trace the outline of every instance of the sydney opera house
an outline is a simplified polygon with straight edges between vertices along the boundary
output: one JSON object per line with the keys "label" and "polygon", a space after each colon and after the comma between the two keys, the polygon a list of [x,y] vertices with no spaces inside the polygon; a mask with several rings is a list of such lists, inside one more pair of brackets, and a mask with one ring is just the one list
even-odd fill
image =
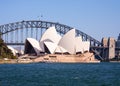
{"label": "sydney opera house", "polygon": [[62,37],[58,34],[55,28],[56,27],[52,27],[48,28],[42,36],[40,41],[39,42],[35,39],[31,38],[27,38],[25,44],[25,54],[31,54],[40,55],[41,53],[52,54],[70,54],[83,53],[87,51],[89,51],[90,43],[89,41],[82,41],[82,38],[80,37],[76,37],[75,34],[75,29],[73,29],[69,31]]}
{"label": "sydney opera house", "polygon": [[65,34],[66,35],[61,36],[58,34],[54,26],[53,26],[51,27],[50,27],[45,31],[40,40],[40,41],[35,40],[37,39],[31,38],[27,38],[25,42],[25,45],[24,54],[26,54],[30,56],[37,56],[34,61],[37,62],[41,62],[45,61],[46,63],[46,61],[51,62],[85,62],[96,61],[96,59],[94,57],[93,53],[90,53],[89,50],[90,46],[90,42],[88,41],[82,41],[82,37],[80,35],[79,37],[77,36],[76,35],[75,29],[72,29]]}

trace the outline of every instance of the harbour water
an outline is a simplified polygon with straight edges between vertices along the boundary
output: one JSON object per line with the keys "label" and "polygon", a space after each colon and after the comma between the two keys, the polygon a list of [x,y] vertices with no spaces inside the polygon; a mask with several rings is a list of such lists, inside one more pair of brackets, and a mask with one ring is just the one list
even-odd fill
{"label": "harbour water", "polygon": [[0,64],[0,86],[120,86],[120,63],[109,63],[105,62],[107,63],[41,63],[23,64]]}

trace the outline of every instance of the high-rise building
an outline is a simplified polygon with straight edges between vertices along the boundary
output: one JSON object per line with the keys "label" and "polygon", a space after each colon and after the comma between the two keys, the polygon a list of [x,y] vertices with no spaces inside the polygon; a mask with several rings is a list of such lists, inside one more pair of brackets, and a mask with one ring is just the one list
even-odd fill
{"label": "high-rise building", "polygon": [[116,47],[120,47],[120,33],[116,42]]}

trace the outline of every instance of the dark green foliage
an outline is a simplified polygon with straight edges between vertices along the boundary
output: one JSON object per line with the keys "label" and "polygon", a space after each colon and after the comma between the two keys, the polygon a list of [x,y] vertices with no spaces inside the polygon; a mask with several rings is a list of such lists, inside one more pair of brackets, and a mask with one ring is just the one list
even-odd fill
{"label": "dark green foliage", "polygon": [[15,56],[14,56],[10,49],[9,50],[7,46],[1,38],[0,37],[0,59],[7,58],[11,59],[15,59],[17,57]]}

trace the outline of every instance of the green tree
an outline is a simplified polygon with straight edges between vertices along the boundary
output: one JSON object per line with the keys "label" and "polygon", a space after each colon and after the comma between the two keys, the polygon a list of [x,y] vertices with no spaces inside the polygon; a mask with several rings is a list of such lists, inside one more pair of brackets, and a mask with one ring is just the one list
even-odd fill
{"label": "green tree", "polygon": [[14,56],[10,49],[9,50],[7,46],[1,38],[0,36],[0,59],[7,58],[12,59],[16,59],[16,56]]}

